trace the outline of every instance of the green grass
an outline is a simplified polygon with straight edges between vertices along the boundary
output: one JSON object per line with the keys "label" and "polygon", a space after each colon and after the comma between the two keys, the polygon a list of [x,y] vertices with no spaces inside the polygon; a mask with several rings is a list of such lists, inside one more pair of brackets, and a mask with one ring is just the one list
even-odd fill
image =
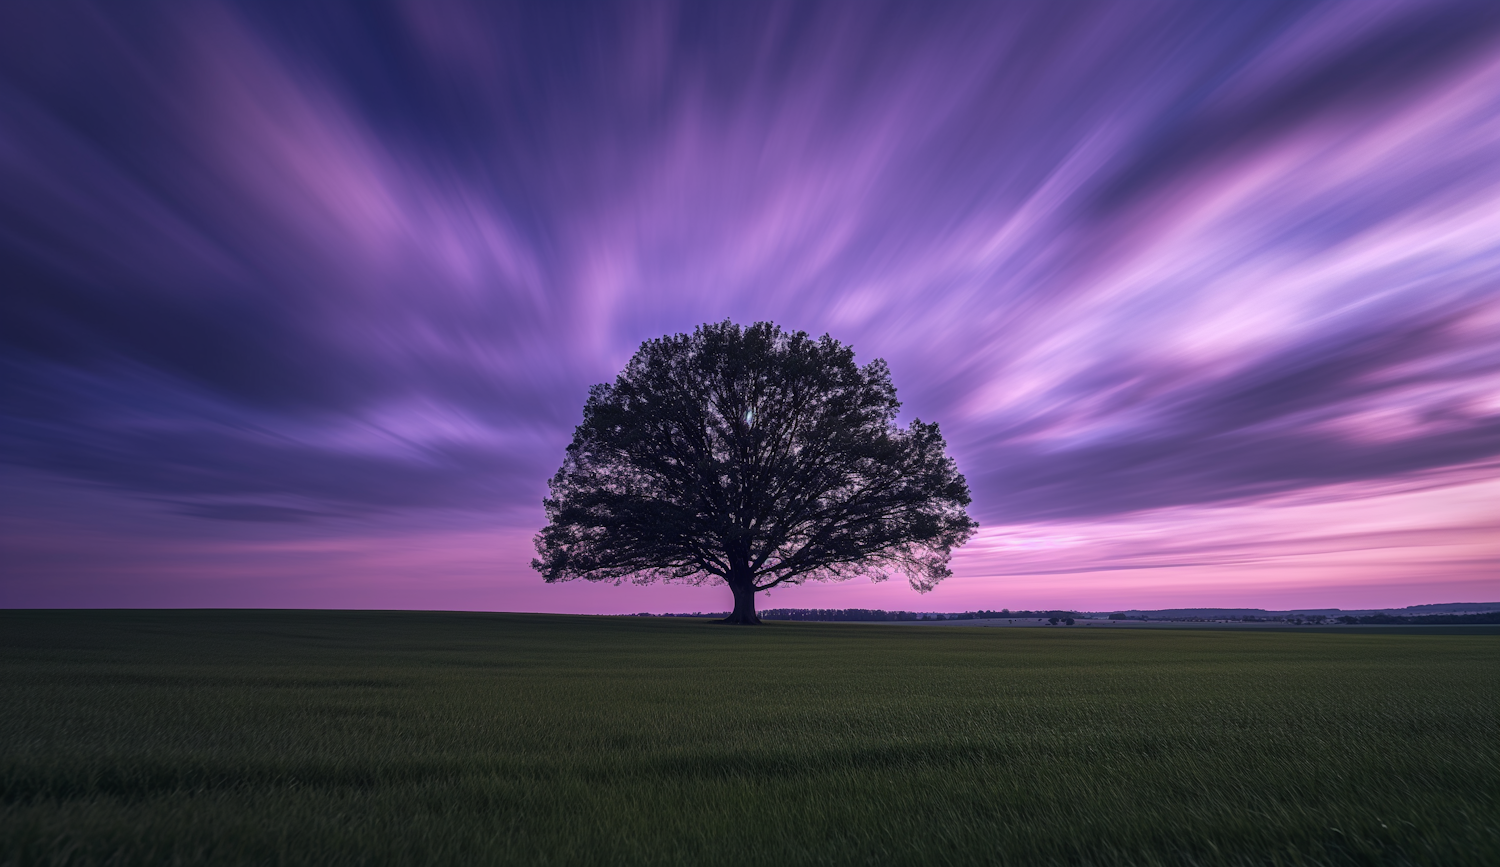
{"label": "green grass", "polygon": [[925,628],[850,624],[773,623],[761,628],[724,627],[686,620],[404,613],[232,612],[0,612],[0,864],[360,864],[459,863],[778,864],[1500,864],[1500,636],[1482,635]]}

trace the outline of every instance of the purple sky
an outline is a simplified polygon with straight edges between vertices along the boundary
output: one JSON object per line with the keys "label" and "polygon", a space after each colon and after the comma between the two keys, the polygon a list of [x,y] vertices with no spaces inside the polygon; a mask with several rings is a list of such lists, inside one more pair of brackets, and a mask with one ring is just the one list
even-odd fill
{"label": "purple sky", "polygon": [[977,607],[1384,606],[1500,598],[1500,3],[934,3],[405,4],[6,4],[0,11],[0,354],[5,498],[0,604],[11,606],[332,606],[603,612],[727,609],[724,587],[546,585],[527,567],[543,495],[592,383],[611,380],[642,340],[728,317],[828,334],[890,364],[907,416],[939,421],[972,488],[981,534],[955,558],[955,576],[924,597],[899,582],[820,585],[773,591],[760,605],[958,610]]}

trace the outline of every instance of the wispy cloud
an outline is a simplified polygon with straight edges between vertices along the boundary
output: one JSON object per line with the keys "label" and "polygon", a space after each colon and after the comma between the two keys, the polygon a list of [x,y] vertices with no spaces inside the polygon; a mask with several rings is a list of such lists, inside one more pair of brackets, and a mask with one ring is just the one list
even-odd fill
{"label": "wispy cloud", "polygon": [[[1324,549],[1404,552],[1369,585],[1414,587],[1494,576],[1496,514],[1469,505],[1500,459],[1500,18],[1494,4],[1357,2],[1221,7],[1187,4],[600,6],[583,15],[538,5],[432,4],[280,10],[249,3],[171,11],[55,3],[0,12],[0,255],[4,454],[11,467],[10,526],[36,544],[111,529],[120,510],[139,514],[156,546],[196,544],[205,570],[233,560],[232,540],[334,538],[341,552],[395,536],[505,529],[494,562],[524,563],[524,537],[590,384],[612,377],[641,340],[730,316],[829,333],[891,364],[908,413],[942,422],[986,526],[945,592],[988,604],[1031,568],[1087,588],[1145,588],[1167,569],[1235,574],[1245,593],[1280,585],[1257,562],[1312,585],[1359,588],[1358,570]],[[40,526],[26,503],[75,497]],[[1429,486],[1418,500],[1392,491],[1417,479]],[[1385,503],[1382,523],[1359,517],[1367,503]]]}

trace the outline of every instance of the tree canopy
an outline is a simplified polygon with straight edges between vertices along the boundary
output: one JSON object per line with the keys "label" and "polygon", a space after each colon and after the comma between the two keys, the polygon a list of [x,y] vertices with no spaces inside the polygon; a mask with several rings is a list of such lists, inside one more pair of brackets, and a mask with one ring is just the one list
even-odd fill
{"label": "tree canopy", "polygon": [[900,405],[884,360],[857,366],[852,349],[825,335],[819,340],[763,322],[745,328],[727,321],[645,342],[613,383],[592,386],[580,423],[544,502],[548,523],[535,539],[538,558],[531,563],[549,583],[568,580],[724,582],[734,594],[734,611],[724,622],[757,624],[754,595],[780,585],[864,575],[878,581],[900,572],[922,593],[948,576],[951,551],[968,540],[978,526],[967,514],[969,488],[946,449],[937,424],[914,420],[904,430],[895,422]]}

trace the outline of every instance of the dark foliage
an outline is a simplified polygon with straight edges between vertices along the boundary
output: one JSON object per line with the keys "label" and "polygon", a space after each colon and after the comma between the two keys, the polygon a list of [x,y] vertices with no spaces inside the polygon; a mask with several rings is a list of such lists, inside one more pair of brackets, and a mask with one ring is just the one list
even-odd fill
{"label": "dark foliage", "polygon": [[817,340],[763,322],[744,328],[728,321],[645,342],[614,383],[595,385],[545,504],[549,524],[537,535],[534,567],[550,582],[568,580],[725,582],[734,593],[735,609],[726,622],[755,623],[754,594],[785,583],[904,573],[917,591],[928,591],[948,575],[950,552],[971,537],[977,525],[964,510],[970,499],[966,482],[948,456],[937,425],[914,420],[905,430],[895,424],[899,403],[885,363],[878,359],[860,368],[851,349],[826,335]]}
{"label": "dark foliage", "polygon": [[[839,609],[774,608],[759,612],[757,616],[764,620],[823,622],[870,622],[951,621],[1002,619],[1044,619],[1049,616],[1066,617],[1077,612],[988,610],[948,613],[926,613],[901,610],[861,609],[857,608]],[[728,616],[728,612],[708,613],[697,612],[693,613],[667,613],[656,615],[645,613],[634,615],[640,617],[711,617]]]}
{"label": "dark foliage", "polygon": [[762,611],[760,616],[768,620],[831,622],[856,621],[863,622],[900,621],[919,621],[925,619],[948,620],[965,620],[998,618],[1015,616],[1009,610],[927,614],[907,611],[889,611],[877,609],[810,609],[784,608]]}
{"label": "dark foliage", "polygon": [[1364,624],[1383,625],[1465,625],[1500,624],[1500,611],[1468,614],[1442,614],[1407,616],[1380,613],[1364,616],[1352,616],[1348,615],[1337,618],[1338,622],[1348,625]]}

